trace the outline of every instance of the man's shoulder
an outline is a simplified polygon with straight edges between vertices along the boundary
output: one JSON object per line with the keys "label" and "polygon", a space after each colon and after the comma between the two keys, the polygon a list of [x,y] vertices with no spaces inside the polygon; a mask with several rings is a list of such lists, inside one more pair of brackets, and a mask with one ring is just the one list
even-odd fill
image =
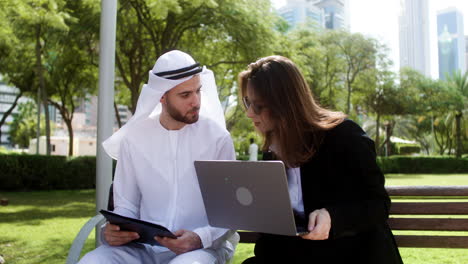
{"label": "man's shoulder", "polygon": [[199,119],[196,123],[192,124],[193,129],[198,132],[207,135],[218,137],[225,137],[230,135],[226,128],[220,126],[218,123],[211,119],[202,116],[201,115]]}
{"label": "man's shoulder", "polygon": [[139,142],[142,140],[147,139],[149,135],[153,135],[156,134],[157,128],[155,124],[156,120],[149,118],[145,118],[147,119],[142,119],[135,122],[130,126],[129,126],[125,136],[122,140],[127,142],[128,143],[134,144],[135,142]]}

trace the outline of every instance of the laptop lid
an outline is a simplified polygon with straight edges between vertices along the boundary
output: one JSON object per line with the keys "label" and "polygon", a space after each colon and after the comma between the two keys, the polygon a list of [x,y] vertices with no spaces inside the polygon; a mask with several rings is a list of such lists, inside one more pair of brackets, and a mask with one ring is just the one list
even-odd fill
{"label": "laptop lid", "polygon": [[258,161],[254,162],[242,161],[226,161],[215,160],[211,161],[194,161],[195,167],[210,226],[239,230],[246,230],[258,232],[292,236],[298,235],[288,190],[287,178],[284,164],[280,161]]}

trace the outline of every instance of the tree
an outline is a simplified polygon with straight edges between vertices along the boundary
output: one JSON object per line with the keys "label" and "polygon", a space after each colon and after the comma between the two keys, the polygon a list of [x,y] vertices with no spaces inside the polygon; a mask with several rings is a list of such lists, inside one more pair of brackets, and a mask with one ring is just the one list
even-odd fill
{"label": "tree", "polygon": [[46,121],[45,123],[46,129],[46,137],[47,155],[50,155],[50,136],[51,132],[50,127],[48,100],[48,92],[45,85],[44,66],[43,58],[47,56],[47,49],[49,34],[60,32],[64,32],[68,30],[65,20],[67,20],[70,16],[63,8],[65,4],[65,0],[26,0],[21,2],[13,11],[16,18],[14,25],[17,38],[22,41],[35,43],[33,47],[35,54],[35,77],[37,78],[38,96],[38,101],[42,102],[44,109]]}
{"label": "tree", "polygon": [[54,56],[49,56],[47,69],[50,80],[48,86],[52,88],[49,103],[53,105],[58,109],[67,128],[69,136],[68,156],[73,156],[73,146],[74,136],[72,122],[75,110],[78,103],[84,101],[88,95],[96,92],[97,72],[96,62],[97,52],[93,47],[97,47],[97,34],[98,30],[96,22],[99,18],[93,5],[86,5],[79,1],[72,1],[67,4],[66,8],[73,11],[76,18],[73,22],[69,23],[69,31],[64,34],[56,35],[53,48]]}
{"label": "tree", "polygon": [[255,1],[245,0],[219,0],[191,1],[167,0],[164,5],[160,5],[154,0],[124,0],[120,2],[118,23],[116,64],[121,81],[130,91],[129,107],[132,113],[135,111],[141,85],[144,81],[148,72],[155,59],[165,52],[172,49],[181,49],[188,52],[203,64],[209,66],[214,70],[217,81],[223,84],[220,91],[221,96],[232,94],[231,90],[239,69],[258,57],[267,53],[272,42],[275,18],[271,10],[270,2],[266,0]]}
{"label": "tree", "polygon": [[405,131],[409,138],[413,139],[418,142],[428,155],[434,148],[433,124],[434,114],[438,106],[433,101],[433,93],[437,91],[433,88],[439,86],[434,81],[426,77],[419,72],[409,67],[404,67],[400,69],[399,78],[401,93],[401,97],[412,97],[409,101],[409,105],[412,109],[405,118]]}
{"label": "tree", "polygon": [[12,19],[10,15],[12,11],[16,6],[18,4],[17,1],[9,0],[2,0],[0,3],[0,19],[0,35],[0,58],[8,55],[13,47],[18,44],[18,40],[15,35],[12,25]]}
{"label": "tree", "polygon": [[440,155],[444,154],[446,150],[450,149],[452,144],[451,139],[453,132],[451,120],[454,118],[448,115],[453,109],[454,102],[457,100],[452,91],[449,87],[446,82],[439,80],[424,79],[419,86],[420,95],[420,99],[417,104],[419,113],[424,113],[431,118],[432,127],[431,125],[432,134]]}
{"label": "tree", "polygon": [[[25,103],[20,103],[18,106],[18,113],[13,114],[13,120],[10,124],[10,129],[9,134],[12,142],[22,148],[26,148],[30,146],[29,145],[30,139],[36,137],[36,119],[37,109],[32,101]],[[42,129],[40,134],[45,136],[45,127],[41,125]]]}
{"label": "tree", "polygon": [[322,31],[318,31],[314,25],[306,25],[290,32],[287,36],[290,42],[288,49],[290,54],[290,58],[300,67],[315,97],[324,106],[331,108],[335,108],[337,104],[337,95],[342,86],[340,82],[344,73],[344,59],[341,53],[337,52],[338,48],[336,44],[341,36],[337,31],[326,30]]}
{"label": "tree", "polygon": [[[0,121],[0,128],[4,125],[9,115],[11,115],[19,100],[24,95],[32,95],[35,77],[34,66],[31,62],[34,58],[34,55],[26,42],[20,42],[10,49],[9,53],[5,56],[0,57],[0,72],[3,76],[3,80],[5,83],[16,87],[19,91],[11,106],[6,110]],[[0,139],[1,137],[1,128],[0,130]]]}
{"label": "tree", "polygon": [[468,107],[468,71],[463,74],[459,71],[455,71],[454,73],[446,78],[449,84],[449,88],[453,95],[453,105],[455,118],[456,128],[456,157],[460,159],[462,152],[462,136],[461,123],[463,119],[463,113]]}
{"label": "tree", "polygon": [[365,71],[376,67],[376,55],[378,42],[374,39],[366,37],[359,33],[349,33],[345,31],[340,31],[341,37],[337,38],[338,42],[336,44],[344,58],[346,63],[344,64],[345,70],[344,80],[345,86],[347,92],[345,113],[349,115],[351,108],[351,99],[354,88],[353,86],[358,76]]}

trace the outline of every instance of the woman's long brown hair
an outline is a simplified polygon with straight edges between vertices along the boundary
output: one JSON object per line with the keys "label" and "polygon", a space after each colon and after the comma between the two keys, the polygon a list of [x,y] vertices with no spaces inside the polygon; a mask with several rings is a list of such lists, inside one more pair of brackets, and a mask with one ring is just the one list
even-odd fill
{"label": "woman's long brown hair", "polygon": [[270,119],[273,123],[273,131],[263,134],[264,140],[263,151],[268,150],[274,139],[276,144],[274,153],[289,167],[297,167],[309,160],[317,151],[323,139],[325,131],[333,128],[342,122],[347,116],[341,112],[334,112],[320,107],[313,97],[310,89],[300,71],[292,61],[282,56],[269,56],[250,64],[247,70],[239,73],[239,81],[241,98],[247,95],[247,83],[252,88],[255,95],[268,109],[270,114]]}

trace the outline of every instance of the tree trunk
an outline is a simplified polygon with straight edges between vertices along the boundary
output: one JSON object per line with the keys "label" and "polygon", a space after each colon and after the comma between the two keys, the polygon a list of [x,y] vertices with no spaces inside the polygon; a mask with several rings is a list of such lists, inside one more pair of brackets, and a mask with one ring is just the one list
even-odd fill
{"label": "tree trunk", "polygon": [[36,97],[37,103],[37,117],[36,122],[37,120],[36,129],[36,154],[37,156],[40,152],[39,153],[40,143],[40,128],[41,116],[40,118],[41,112],[41,91],[40,87],[38,87],[37,92],[37,99]]}
{"label": "tree trunk", "polygon": [[120,117],[118,110],[117,104],[114,101],[114,107],[116,119],[119,127],[120,129],[122,126],[122,125]]}
{"label": "tree trunk", "polygon": [[45,88],[44,75],[43,77],[42,61],[41,57],[42,53],[42,47],[40,41],[41,29],[41,25],[37,25],[36,30],[36,61],[37,71],[39,79],[39,88],[41,91],[42,98],[42,103],[44,107],[45,120],[46,132],[46,154],[49,155],[51,154],[50,143],[50,120],[48,106],[47,97],[47,92]]}
{"label": "tree trunk", "polygon": [[392,135],[393,126],[392,125],[389,121],[388,124],[385,125],[386,133],[386,142],[385,140],[386,148],[386,156],[389,156],[393,154],[392,152],[391,145],[391,141],[390,139]]}
{"label": "tree trunk", "polygon": [[50,138],[51,136],[50,123],[49,108],[48,110],[47,96],[45,91],[43,91],[42,96],[43,94],[43,99],[42,97],[43,102],[45,119],[46,139],[46,155],[51,155],[51,142]]}
{"label": "tree trunk", "polygon": [[132,113],[132,115],[134,115],[136,111],[138,99],[139,99],[139,84],[137,87],[133,87],[131,90],[131,105],[130,110]]}
{"label": "tree trunk", "polygon": [[460,112],[455,115],[456,123],[456,151],[455,153],[457,158],[461,158],[462,150],[461,131],[461,123],[462,113]]}
{"label": "tree trunk", "polygon": [[376,131],[375,146],[377,155],[381,156],[380,149],[380,128],[380,115],[381,114],[377,113],[376,126]]}
{"label": "tree trunk", "polygon": [[1,128],[4,124],[5,123],[7,118],[12,112],[16,106],[20,97],[23,95],[22,91],[20,91],[20,92],[15,99],[13,103],[10,107],[4,114],[1,120],[0,121],[0,145],[1,143],[1,137],[2,135]]}
{"label": "tree trunk", "polygon": [[347,87],[347,99],[346,112],[345,112],[348,116],[350,112],[351,102],[350,104],[351,96],[351,85],[348,80]]}
{"label": "tree trunk", "polygon": [[72,118],[64,118],[64,121],[67,127],[69,136],[69,141],[68,156],[73,156],[73,147],[74,135],[72,127]]}

